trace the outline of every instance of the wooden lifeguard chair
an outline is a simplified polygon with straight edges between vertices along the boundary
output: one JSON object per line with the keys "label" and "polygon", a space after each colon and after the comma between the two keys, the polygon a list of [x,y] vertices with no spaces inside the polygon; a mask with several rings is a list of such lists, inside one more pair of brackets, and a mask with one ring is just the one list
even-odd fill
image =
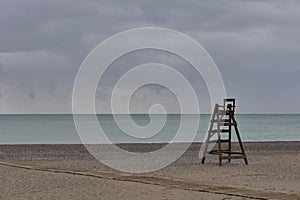
{"label": "wooden lifeguard chair", "polygon": [[[238,128],[237,123],[234,116],[235,110],[235,98],[226,98],[223,105],[215,104],[214,112],[213,112],[210,125],[207,136],[205,140],[204,147],[202,154],[202,164],[204,164],[207,153],[214,155],[219,155],[219,165],[222,166],[222,160],[227,159],[229,163],[233,159],[244,159],[245,164],[248,165],[247,157],[245,153],[242,141],[239,132]],[[237,137],[240,149],[240,151],[232,151],[232,127],[233,127]],[[217,143],[217,149],[213,150],[208,150],[209,147],[211,147],[212,143]],[[227,143],[227,149],[222,149],[223,143]],[[217,140],[212,140],[212,137],[217,133]],[[226,138],[225,133],[227,136]]]}

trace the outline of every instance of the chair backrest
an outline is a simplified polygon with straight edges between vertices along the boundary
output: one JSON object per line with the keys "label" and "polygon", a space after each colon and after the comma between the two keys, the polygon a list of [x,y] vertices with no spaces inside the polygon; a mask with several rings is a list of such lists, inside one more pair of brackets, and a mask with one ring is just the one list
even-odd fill
{"label": "chair backrest", "polygon": [[234,112],[235,110],[235,99],[233,98],[225,98],[224,101],[224,108],[227,110],[229,110]]}

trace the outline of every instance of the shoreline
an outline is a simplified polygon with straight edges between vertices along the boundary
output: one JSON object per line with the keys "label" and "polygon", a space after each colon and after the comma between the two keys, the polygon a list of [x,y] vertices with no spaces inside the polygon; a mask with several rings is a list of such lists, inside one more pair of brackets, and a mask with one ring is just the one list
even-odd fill
{"label": "shoreline", "polygon": [[[125,143],[103,144],[95,144],[89,143],[91,144],[73,143],[61,143],[51,144],[53,143],[48,144],[44,143],[38,144],[39,143],[27,144],[0,144],[0,150],[5,147],[11,148],[12,147],[24,147],[28,146],[35,147],[59,147],[68,146],[73,147],[71,146],[83,147],[86,145],[99,145],[103,146],[116,145],[122,147],[120,148],[127,147],[144,147],[146,148],[151,146],[160,147],[167,145],[184,145],[188,143],[184,142],[169,143],[163,142],[158,142],[156,143]],[[279,145],[285,150],[300,151],[300,141],[246,141],[248,142],[243,142],[245,149],[250,151],[257,150],[273,150],[277,151],[278,149],[279,148],[274,148]],[[189,149],[192,147],[197,147],[202,145],[202,142],[192,142]],[[239,143],[237,142],[232,142],[232,145],[235,146]],[[259,149],[256,148],[259,147]]]}
{"label": "shoreline", "polygon": [[[49,160],[63,159],[70,160],[79,159],[94,159],[83,144],[6,144],[4,145],[0,145],[0,160],[38,160],[45,159],[43,160],[51,159]],[[273,141],[271,142],[245,142],[243,143],[246,153],[284,153],[293,152],[300,153],[300,141],[283,141],[281,142]],[[169,143],[123,143],[119,144],[114,144],[124,150],[132,152],[149,152],[157,150],[168,144]],[[191,144],[186,151],[181,157],[189,157],[189,159],[197,159],[198,154],[200,150],[202,144],[201,142],[191,143]],[[113,144],[88,144],[91,146],[95,146],[106,147]],[[232,149],[237,149],[239,147],[237,142],[232,142]],[[168,145],[179,146],[187,143],[172,143]]]}
{"label": "shoreline", "polygon": [[[13,145],[17,146],[28,145],[85,145],[82,143],[0,143],[0,146],[6,146]],[[113,143],[114,146],[115,145],[152,145],[159,144],[157,145],[174,144],[185,144],[188,142],[175,142],[171,143],[165,142],[143,142],[139,143],[135,142],[121,142],[119,143]],[[258,141],[255,140],[251,141],[243,141],[243,143],[285,143],[300,143],[300,140],[275,140],[271,141],[265,140]],[[113,144],[106,143],[100,143],[96,145],[112,145]],[[204,142],[193,142],[190,144],[201,144]],[[95,143],[89,143],[86,145],[95,145],[97,144]],[[237,143],[237,141],[232,141],[232,143]]]}

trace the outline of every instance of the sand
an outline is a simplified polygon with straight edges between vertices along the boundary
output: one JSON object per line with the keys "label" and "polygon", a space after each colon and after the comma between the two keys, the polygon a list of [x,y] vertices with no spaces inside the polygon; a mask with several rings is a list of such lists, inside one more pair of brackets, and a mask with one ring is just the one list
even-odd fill
{"label": "sand", "polygon": [[[200,147],[198,143],[193,144],[185,154],[174,163],[167,167],[158,171],[142,174],[129,174],[116,171],[105,166],[91,156],[82,145],[0,145],[0,152],[0,199],[7,199],[246,199],[250,198],[265,199],[300,199],[300,142],[263,142],[259,143],[244,143],[250,165],[245,165],[243,160],[234,160],[230,163],[224,162],[223,166],[218,166],[217,156],[208,156],[205,165],[200,164],[198,153]],[[162,144],[122,144],[122,148],[132,151],[149,151],[160,148]]]}

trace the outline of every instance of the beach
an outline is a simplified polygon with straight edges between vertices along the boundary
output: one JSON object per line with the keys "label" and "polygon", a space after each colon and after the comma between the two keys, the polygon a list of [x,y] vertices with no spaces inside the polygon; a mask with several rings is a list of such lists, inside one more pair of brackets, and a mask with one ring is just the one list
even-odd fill
{"label": "beach", "polygon": [[[222,167],[218,165],[217,156],[208,155],[205,164],[201,164],[198,155],[201,143],[193,143],[183,156],[167,167],[154,172],[139,174],[131,174],[117,171],[106,166],[91,156],[84,146],[79,144],[27,145],[0,145],[0,159],[1,199],[254,199],[300,199],[300,142],[245,142],[244,146],[248,157],[249,165],[245,165],[243,160],[233,160],[229,163],[224,161]],[[119,144],[121,148],[135,152],[154,151],[165,144]]]}

